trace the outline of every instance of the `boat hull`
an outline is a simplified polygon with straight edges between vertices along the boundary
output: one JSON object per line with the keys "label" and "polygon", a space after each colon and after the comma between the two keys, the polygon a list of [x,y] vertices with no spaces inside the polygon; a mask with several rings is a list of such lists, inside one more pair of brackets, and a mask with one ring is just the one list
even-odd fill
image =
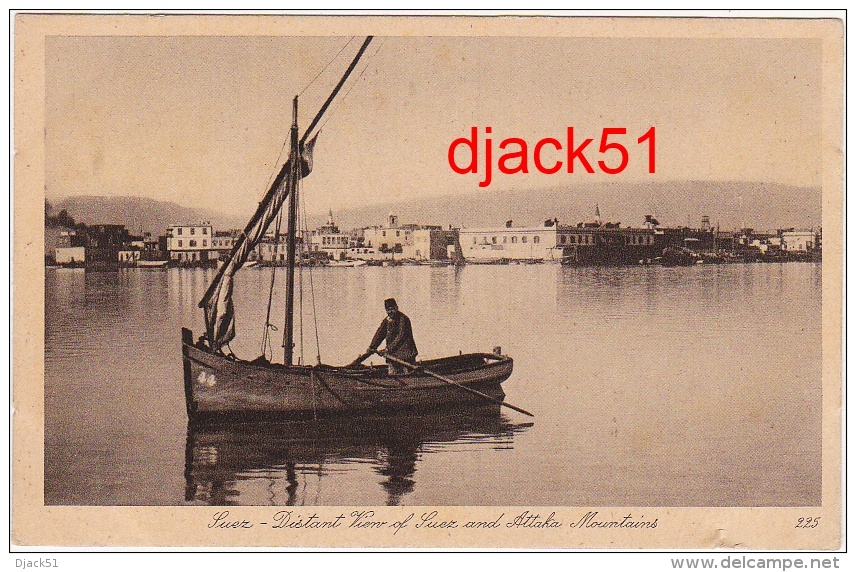
{"label": "boat hull", "polygon": [[161,261],[138,260],[135,265],[139,268],[166,268],[168,265],[168,261],[165,260]]}
{"label": "boat hull", "polygon": [[[243,361],[212,353],[205,346],[193,344],[193,335],[188,329],[183,329],[184,384],[188,415],[192,419],[228,415],[251,416],[283,416],[294,418],[326,416],[365,412],[385,412],[415,410],[429,410],[463,404],[484,403],[485,399],[421,372],[400,376],[389,376],[385,366],[346,368],[327,366],[291,366]],[[513,360],[507,356],[477,353],[425,361],[418,364],[463,386],[480,392],[496,400],[502,400],[505,395],[500,385],[512,374]]]}

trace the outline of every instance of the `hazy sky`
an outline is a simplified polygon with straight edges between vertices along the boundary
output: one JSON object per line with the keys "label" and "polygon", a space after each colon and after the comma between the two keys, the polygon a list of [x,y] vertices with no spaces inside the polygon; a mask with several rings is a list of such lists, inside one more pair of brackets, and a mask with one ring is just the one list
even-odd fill
{"label": "hazy sky", "polygon": [[[625,127],[629,134],[621,139],[630,149],[629,168],[619,175],[542,173],[503,175],[496,172],[489,190],[584,184],[592,181],[751,180],[819,188],[821,143],[821,41],[794,39],[690,39],[377,37],[332,109],[316,147],[315,170],[304,182],[308,211],[339,210],[412,197],[478,192],[483,175],[457,175],[447,165],[447,150],[452,140],[469,134],[470,126],[492,126],[494,141],[516,136],[533,143],[546,136],[565,141],[566,127],[574,126],[578,138],[595,137],[587,154],[593,163],[602,157],[595,153],[603,127]],[[346,37],[307,38],[273,37],[53,37],[46,43],[46,182],[48,199],[81,194],[144,196],[239,214],[251,212],[266,189],[291,123],[291,101],[350,39]],[[301,97],[300,125],[306,127],[363,40],[357,37]],[[647,174],[647,150],[634,141],[651,126],[656,126],[656,174]]]}

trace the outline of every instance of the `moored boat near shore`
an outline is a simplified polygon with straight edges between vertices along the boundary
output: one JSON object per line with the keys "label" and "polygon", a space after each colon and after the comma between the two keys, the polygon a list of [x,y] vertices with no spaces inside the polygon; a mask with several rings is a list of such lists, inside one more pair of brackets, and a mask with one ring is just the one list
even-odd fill
{"label": "moored boat near shore", "polygon": [[169,262],[165,260],[138,260],[135,265],[139,268],[166,268]]}

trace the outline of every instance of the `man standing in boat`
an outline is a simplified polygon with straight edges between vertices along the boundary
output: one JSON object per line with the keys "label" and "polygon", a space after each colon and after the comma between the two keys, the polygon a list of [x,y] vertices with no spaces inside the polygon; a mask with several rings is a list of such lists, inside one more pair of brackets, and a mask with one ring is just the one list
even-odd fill
{"label": "man standing in boat", "polygon": [[[409,363],[415,363],[418,352],[413,336],[410,319],[398,309],[395,299],[389,298],[384,301],[387,316],[380,325],[372,340],[368,350],[369,354],[376,352],[383,356],[388,355]],[[402,375],[408,373],[408,368],[399,364],[387,360],[390,375]],[[385,349],[378,351],[378,347],[385,339],[386,343]]]}

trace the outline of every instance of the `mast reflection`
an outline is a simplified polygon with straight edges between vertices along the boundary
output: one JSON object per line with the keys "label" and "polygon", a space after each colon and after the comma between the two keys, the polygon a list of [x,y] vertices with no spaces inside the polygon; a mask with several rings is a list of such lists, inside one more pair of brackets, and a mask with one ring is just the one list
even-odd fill
{"label": "mast reflection", "polygon": [[[373,472],[383,478],[380,485],[386,494],[386,505],[397,505],[418,486],[416,476],[419,462],[424,454],[439,453],[455,444],[478,444],[493,448],[512,448],[515,433],[525,430],[533,423],[513,423],[499,411],[499,406],[464,407],[425,414],[409,414],[322,419],[314,421],[291,421],[231,419],[188,425],[185,461],[185,501],[196,504],[223,505],[267,504],[272,505],[360,504],[352,499],[334,497],[325,499],[320,492],[323,484],[342,472],[369,464]],[[265,494],[260,497],[246,493],[245,481],[266,481]],[[315,479],[314,490],[306,483]]]}

